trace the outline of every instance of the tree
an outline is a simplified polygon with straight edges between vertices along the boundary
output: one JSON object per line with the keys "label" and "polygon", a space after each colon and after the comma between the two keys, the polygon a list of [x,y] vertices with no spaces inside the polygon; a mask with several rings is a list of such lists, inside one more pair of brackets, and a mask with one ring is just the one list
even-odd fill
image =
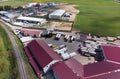
{"label": "tree", "polygon": [[0,11],[3,11],[4,10],[3,6],[0,6]]}
{"label": "tree", "polygon": [[5,11],[13,9],[11,6],[6,5],[4,6],[4,10],[7,10]]}
{"label": "tree", "polygon": [[22,10],[24,8],[20,6],[19,6],[14,9],[16,10]]}

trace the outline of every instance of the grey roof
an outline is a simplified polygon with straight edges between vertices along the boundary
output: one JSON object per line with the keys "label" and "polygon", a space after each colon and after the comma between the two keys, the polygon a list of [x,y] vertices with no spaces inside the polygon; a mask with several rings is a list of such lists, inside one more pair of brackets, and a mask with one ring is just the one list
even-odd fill
{"label": "grey roof", "polygon": [[20,16],[16,19],[21,20],[31,21],[35,21],[39,22],[46,21],[45,19],[32,17]]}
{"label": "grey roof", "polygon": [[57,16],[61,16],[67,11],[63,10],[57,10],[49,14],[52,15]]}
{"label": "grey roof", "polygon": [[8,13],[4,14],[4,15],[9,18],[13,18],[20,15],[21,14],[15,13]]}
{"label": "grey roof", "polygon": [[0,11],[0,14],[5,14],[9,12],[6,11]]}

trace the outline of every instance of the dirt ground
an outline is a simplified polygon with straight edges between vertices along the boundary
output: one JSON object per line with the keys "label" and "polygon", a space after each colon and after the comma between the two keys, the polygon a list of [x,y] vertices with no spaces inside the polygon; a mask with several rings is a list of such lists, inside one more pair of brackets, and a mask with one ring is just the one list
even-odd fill
{"label": "dirt ground", "polygon": [[55,29],[64,30],[70,31],[72,27],[72,23],[66,22],[51,22],[51,25],[55,27]]}

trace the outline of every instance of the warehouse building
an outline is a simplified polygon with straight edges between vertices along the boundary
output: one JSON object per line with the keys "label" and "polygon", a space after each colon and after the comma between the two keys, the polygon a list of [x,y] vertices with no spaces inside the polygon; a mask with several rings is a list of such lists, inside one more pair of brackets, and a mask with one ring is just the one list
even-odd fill
{"label": "warehouse building", "polygon": [[[83,66],[74,59],[72,59],[74,58],[70,59],[64,62],[60,62],[55,64],[56,65],[53,65],[51,69],[53,70],[54,75],[55,79],[82,79],[81,76],[83,72],[82,69],[83,71]],[[62,72],[64,73],[61,73]]]}
{"label": "warehouse building", "polygon": [[82,78],[77,77],[75,73],[63,62],[61,62],[57,63],[57,64],[53,66],[52,71],[53,69],[55,79],[82,79]]}
{"label": "warehouse building", "polygon": [[66,11],[64,10],[57,10],[49,14],[49,19],[53,19],[62,20],[62,18]]}
{"label": "warehouse building", "polygon": [[105,60],[111,62],[115,63],[120,64],[120,46],[115,45],[111,45],[107,44],[106,45],[102,45],[103,53],[104,51]]}
{"label": "warehouse building", "polygon": [[[27,55],[28,52],[30,55],[28,55],[28,58],[30,61],[31,57],[32,57],[39,68],[42,68],[44,73],[45,73],[49,70],[52,65],[60,61],[62,61],[62,58],[57,54],[49,47],[47,43],[40,39],[36,39],[32,41],[24,48]],[[27,49],[27,52],[26,51]]]}
{"label": "warehouse building", "polygon": [[40,78],[40,77],[42,73],[42,69],[43,68],[39,67],[38,66],[31,53],[30,54],[30,49],[29,51],[28,46],[27,46],[25,47],[24,48],[25,52],[29,60],[29,62],[33,68],[38,78]]}
{"label": "warehouse building", "polygon": [[20,31],[20,35],[21,34],[24,36],[38,37],[37,38],[41,37],[42,31],[38,30],[28,29],[21,29]]}
{"label": "warehouse building", "polygon": [[29,17],[24,16],[20,16],[15,20],[18,22],[28,23],[32,24],[36,24],[41,25],[47,22],[46,21],[46,20],[41,18]]}
{"label": "warehouse building", "polygon": [[10,12],[4,11],[0,11],[0,15],[1,19],[2,19],[7,22],[13,23],[13,22],[15,18],[16,16],[17,18],[20,14],[12,12],[8,13]]}
{"label": "warehouse building", "polygon": [[[56,64],[52,66],[53,74],[54,72],[55,79],[112,79],[116,78],[114,79],[119,79],[120,77],[120,65],[118,64],[112,63],[107,61],[103,61],[98,63],[95,63],[86,65],[82,65],[76,60],[74,59],[70,59],[64,62],[62,62],[56,63]],[[65,73],[60,73],[63,72]]]}
{"label": "warehouse building", "polygon": [[0,17],[5,16],[3,15],[9,12],[5,11],[0,11]]}

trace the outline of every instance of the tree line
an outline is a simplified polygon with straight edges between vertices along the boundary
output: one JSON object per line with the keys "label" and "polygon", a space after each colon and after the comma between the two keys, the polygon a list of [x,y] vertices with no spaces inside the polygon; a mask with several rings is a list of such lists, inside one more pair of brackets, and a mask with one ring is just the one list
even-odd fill
{"label": "tree line", "polygon": [[16,10],[20,9],[24,9],[20,6],[19,6],[15,8],[12,7],[8,5],[4,5],[6,6],[0,6],[0,11],[4,11],[16,9]]}
{"label": "tree line", "polygon": [[3,6],[0,6],[0,11],[6,10],[5,11],[13,9],[11,6],[7,5]]}

